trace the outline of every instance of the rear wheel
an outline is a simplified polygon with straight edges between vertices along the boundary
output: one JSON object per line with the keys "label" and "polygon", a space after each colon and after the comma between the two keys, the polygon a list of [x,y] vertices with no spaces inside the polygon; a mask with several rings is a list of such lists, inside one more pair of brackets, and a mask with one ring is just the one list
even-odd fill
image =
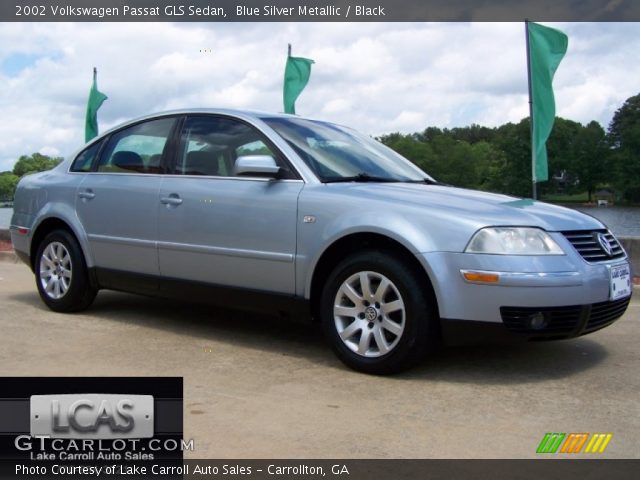
{"label": "rear wheel", "polygon": [[368,373],[381,374],[393,373],[409,367],[424,357],[431,343],[429,338],[436,335],[435,322],[435,302],[428,286],[424,284],[425,280],[412,269],[401,257],[381,251],[367,251],[349,257],[339,264],[329,277],[323,291],[321,302],[321,316],[324,331],[338,357],[351,368]]}
{"label": "rear wheel", "polygon": [[55,230],[45,237],[38,248],[34,265],[37,285],[40,296],[46,305],[54,311],[63,312],[74,312],[83,310],[90,306],[98,291],[91,286],[85,261],[80,247],[75,237],[65,230]]}

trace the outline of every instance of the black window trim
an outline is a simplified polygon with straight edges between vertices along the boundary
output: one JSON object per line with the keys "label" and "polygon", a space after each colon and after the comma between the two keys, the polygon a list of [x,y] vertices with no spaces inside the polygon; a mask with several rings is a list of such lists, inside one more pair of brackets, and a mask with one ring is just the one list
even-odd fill
{"label": "black window trim", "polygon": [[[69,167],[69,172],[72,173],[84,174],[93,172],[95,167],[97,163],[96,161],[100,156],[104,147],[106,137],[102,137],[84,148],[75,156]],[[98,149],[92,160],[89,168],[87,171],[79,170],[74,170],[74,166],[79,157],[92,148],[98,144]]]}
{"label": "black window trim", "polygon": [[[184,151],[185,146],[182,140],[182,129],[188,118],[196,117],[215,118],[219,118],[231,120],[241,123],[256,131],[259,135],[261,140],[272,150],[276,157],[276,160],[287,167],[283,170],[284,174],[275,180],[303,180],[303,178],[295,167],[286,156],[260,128],[250,122],[232,115],[227,115],[219,113],[199,113],[184,113],[180,123],[180,127],[176,134],[175,145],[175,149],[172,155],[172,160],[169,165],[166,173],[169,175],[188,177],[188,176],[177,173],[175,169],[177,162],[178,154]],[[204,176],[198,176],[198,178],[207,178],[235,179],[250,180],[258,180],[265,181],[264,177],[259,177],[245,176],[241,177],[229,176]]]}
{"label": "black window trim", "polygon": [[[252,123],[236,116],[217,113],[197,112],[193,113],[174,113],[145,118],[135,122],[127,124],[106,134],[94,143],[101,143],[97,153],[93,160],[90,170],[85,172],[71,170],[74,162],[87,148],[91,148],[92,144],[81,151],[70,164],[68,172],[76,174],[133,175],[158,175],[185,176],[180,174],[174,173],[177,160],[177,155],[182,149],[182,129],[188,117],[209,117],[230,119],[244,124],[256,130],[264,142],[276,154],[276,159],[286,166],[285,174],[276,180],[291,181],[304,181],[303,177],[297,169],[277,145],[262,130]],[[98,171],[98,165],[112,136],[122,131],[140,124],[166,118],[175,118],[176,120],[167,138],[167,143],[163,152],[160,164],[162,170],[158,173],[139,173],[135,172],[127,173],[102,172]],[[200,178],[220,178],[244,180],[266,180],[261,177],[229,177],[204,176]]]}
{"label": "black window trim", "polygon": [[[85,172],[79,171],[73,171],[72,167],[77,158],[85,151],[94,145],[94,142],[79,152],[71,163],[67,172],[77,174],[85,174],[90,173],[94,174],[121,175],[164,175],[168,173],[167,166],[171,164],[171,160],[175,152],[175,140],[181,130],[184,114],[178,114],[174,113],[172,114],[155,116],[150,118],[145,118],[135,122],[124,125],[116,130],[110,132],[99,139],[95,143],[101,143],[99,150],[93,160],[92,165],[90,170]],[[106,147],[112,136],[132,127],[145,123],[168,118],[172,118],[176,119],[167,137],[167,142],[164,147],[160,164],[162,170],[157,173],[140,173],[134,172],[128,173],[102,172],[98,171],[98,166]]]}

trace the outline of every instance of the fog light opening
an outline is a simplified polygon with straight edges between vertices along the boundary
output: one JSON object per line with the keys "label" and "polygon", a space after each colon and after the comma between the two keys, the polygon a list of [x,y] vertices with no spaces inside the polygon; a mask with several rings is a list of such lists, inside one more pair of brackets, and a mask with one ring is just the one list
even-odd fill
{"label": "fog light opening", "polygon": [[537,312],[529,317],[529,325],[532,330],[540,330],[546,327],[548,324],[547,320],[543,312]]}

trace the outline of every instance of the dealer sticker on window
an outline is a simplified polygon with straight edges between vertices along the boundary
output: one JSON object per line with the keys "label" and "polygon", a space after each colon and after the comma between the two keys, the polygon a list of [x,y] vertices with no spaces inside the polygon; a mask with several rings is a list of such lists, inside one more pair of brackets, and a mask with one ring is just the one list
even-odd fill
{"label": "dealer sticker on window", "polygon": [[613,266],[610,269],[610,300],[615,300],[629,296],[631,293],[631,278],[629,265],[625,263],[625,264]]}

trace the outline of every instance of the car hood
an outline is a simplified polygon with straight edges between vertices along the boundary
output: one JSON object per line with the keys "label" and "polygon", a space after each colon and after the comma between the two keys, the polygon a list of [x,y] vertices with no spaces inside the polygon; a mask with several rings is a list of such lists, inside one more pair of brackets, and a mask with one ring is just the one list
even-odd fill
{"label": "car hood", "polygon": [[343,193],[360,197],[416,207],[426,214],[440,217],[444,220],[463,222],[478,229],[487,226],[531,226],[540,227],[548,231],[588,230],[605,228],[601,222],[590,216],[571,209],[528,199],[522,199],[514,197],[441,185],[398,183],[347,183],[343,184],[327,184],[330,188],[343,189]]}

